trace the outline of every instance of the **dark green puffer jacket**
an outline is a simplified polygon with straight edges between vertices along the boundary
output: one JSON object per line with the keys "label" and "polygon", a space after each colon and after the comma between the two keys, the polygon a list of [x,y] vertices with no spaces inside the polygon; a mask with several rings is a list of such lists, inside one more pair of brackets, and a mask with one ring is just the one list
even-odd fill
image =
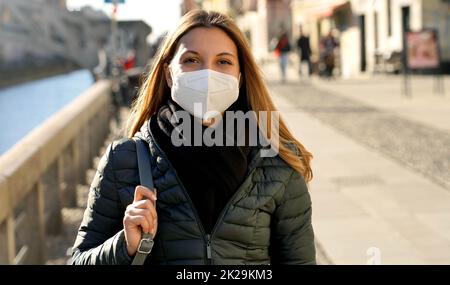
{"label": "dark green puffer jacket", "polygon": [[[311,202],[306,183],[302,177],[277,156],[272,158],[261,158],[258,147],[252,150],[246,179],[223,211],[212,233],[205,233],[192,202],[177,176],[176,172],[154,139],[147,120],[137,135],[148,142],[151,155],[152,173],[157,193],[158,228],[153,249],[147,259],[146,264],[194,265],[201,264],[234,265],[257,264],[315,264],[315,249],[313,228],[311,222]],[[87,208],[74,245],[73,264],[130,264],[133,259],[127,254],[123,231],[123,218],[126,207],[133,201],[134,189],[139,183],[135,142],[129,138],[112,143],[101,160],[90,190]]]}

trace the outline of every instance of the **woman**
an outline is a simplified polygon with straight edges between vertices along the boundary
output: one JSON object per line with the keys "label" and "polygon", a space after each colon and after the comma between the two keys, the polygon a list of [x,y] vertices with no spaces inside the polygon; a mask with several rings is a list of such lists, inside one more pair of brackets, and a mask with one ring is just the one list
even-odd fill
{"label": "woman", "polygon": [[[252,146],[247,142],[239,146],[188,146],[193,139],[187,138],[188,145],[178,146],[174,143],[173,135],[179,125],[172,115],[180,111],[188,111],[193,125],[199,124],[204,132],[221,119],[214,116],[207,118],[208,112],[194,110],[195,103],[208,102],[207,108],[222,114],[226,111],[275,111],[268,92],[242,33],[228,17],[215,12],[193,11],[183,17],[179,26],[172,36],[167,38],[155,59],[152,71],[145,81],[131,112],[128,138],[112,143],[100,163],[91,188],[87,208],[74,247],[73,264],[131,264],[143,233],[152,233],[154,244],[145,264],[315,264],[314,236],[311,221],[311,201],[305,181],[313,179],[310,165],[311,155],[290,133],[281,119],[279,125],[279,154],[273,157],[262,157],[262,145]],[[156,194],[139,185],[135,140],[131,137],[139,137],[148,143]],[[185,135],[175,132],[180,137]]]}

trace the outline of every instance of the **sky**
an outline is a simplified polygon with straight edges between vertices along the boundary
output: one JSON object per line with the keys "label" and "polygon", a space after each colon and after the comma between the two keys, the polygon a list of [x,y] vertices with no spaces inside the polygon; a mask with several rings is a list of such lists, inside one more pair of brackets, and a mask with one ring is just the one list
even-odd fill
{"label": "sky", "polygon": [[[117,13],[119,20],[143,20],[151,26],[153,30],[149,40],[154,41],[158,36],[166,31],[170,31],[174,29],[180,17],[180,6],[181,0],[125,0],[125,4],[119,5]],[[113,11],[112,4],[105,4],[103,0],[67,0],[67,7],[71,10],[76,10],[84,6],[89,6],[104,11],[109,17]]]}

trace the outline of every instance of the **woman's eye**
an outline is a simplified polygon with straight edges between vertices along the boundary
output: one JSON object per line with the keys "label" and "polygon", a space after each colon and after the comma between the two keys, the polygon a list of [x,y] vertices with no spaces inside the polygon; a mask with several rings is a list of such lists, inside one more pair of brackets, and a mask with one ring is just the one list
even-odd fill
{"label": "woman's eye", "polygon": [[185,63],[198,63],[198,60],[194,58],[189,58],[187,59],[186,59],[182,62]]}
{"label": "woman's eye", "polygon": [[219,63],[220,65],[229,64],[227,65],[232,65],[232,63],[230,61],[226,60],[219,60],[218,64]]}

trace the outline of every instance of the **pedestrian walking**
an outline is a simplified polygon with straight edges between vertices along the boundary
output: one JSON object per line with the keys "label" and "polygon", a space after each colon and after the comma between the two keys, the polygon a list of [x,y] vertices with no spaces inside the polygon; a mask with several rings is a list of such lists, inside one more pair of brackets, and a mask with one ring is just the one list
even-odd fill
{"label": "pedestrian walking", "polygon": [[[301,26],[300,28],[300,35],[297,41],[297,47],[299,55],[299,74],[301,75],[305,75],[310,76],[312,73],[312,66],[311,57],[312,53],[310,45],[310,40],[309,36],[305,35]],[[307,72],[302,72],[302,69],[307,69]]]}
{"label": "pedestrian walking", "polygon": [[275,49],[276,53],[279,57],[280,70],[281,72],[282,83],[286,83],[286,74],[288,62],[288,57],[289,53],[291,50],[291,45],[289,39],[289,38],[286,32],[282,32]]}
{"label": "pedestrian walking", "polygon": [[322,51],[321,54],[321,59],[323,68],[322,69],[322,74],[327,77],[329,78],[333,77],[333,75],[335,67],[335,50],[338,46],[338,43],[333,35],[331,31],[330,31],[328,35],[321,40],[321,42],[320,46]]}
{"label": "pedestrian walking", "polygon": [[[166,39],[155,58],[153,67],[146,79],[131,112],[128,137],[114,142],[108,147],[98,166],[97,173],[91,184],[87,207],[73,249],[73,264],[129,264],[133,263],[186,265],[205,264],[316,264],[314,236],[311,220],[311,200],[306,183],[312,179],[310,163],[312,156],[290,132],[281,118],[279,125],[278,154],[271,157],[261,155],[265,149],[263,145],[239,144],[235,141],[230,145],[191,145],[193,138],[186,137],[184,120],[189,121],[188,127],[199,128],[202,137],[216,124],[231,114],[236,114],[250,111],[259,112],[276,110],[244,35],[230,18],[220,13],[195,10],[186,14],[173,34]],[[147,146],[150,169],[145,173],[139,168],[142,164],[136,154],[142,150],[138,141]],[[142,187],[140,177],[152,177],[155,189]],[[249,133],[248,126],[243,123],[238,129]],[[177,146],[179,138],[185,139],[189,144]],[[216,129],[218,134],[229,135],[225,130]],[[264,122],[258,121],[257,127]],[[183,123],[178,119],[183,116]]]}

